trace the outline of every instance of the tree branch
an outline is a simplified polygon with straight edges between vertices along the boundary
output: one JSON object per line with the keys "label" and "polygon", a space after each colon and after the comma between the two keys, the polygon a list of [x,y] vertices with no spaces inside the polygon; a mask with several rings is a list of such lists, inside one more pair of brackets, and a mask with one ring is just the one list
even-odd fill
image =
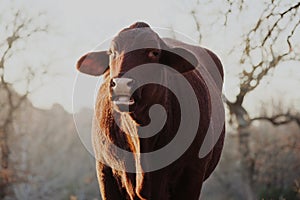
{"label": "tree branch", "polygon": [[[244,37],[244,48],[240,63],[244,65],[246,63],[251,65],[250,71],[243,70],[241,74],[240,88],[240,92],[236,95],[236,99],[235,103],[238,105],[242,105],[246,95],[255,89],[271,70],[277,67],[282,61],[297,60],[297,53],[292,54],[293,44],[292,46],[291,40],[300,24],[300,21],[296,14],[289,14],[292,12],[299,12],[300,2],[290,7],[279,13],[275,12],[275,9],[278,5],[273,2],[264,10],[254,26]],[[280,35],[284,37],[288,47],[288,51],[280,50],[273,45],[283,41],[279,41]],[[279,27],[279,23],[287,18],[288,16],[290,20],[284,24],[286,25],[282,28]],[[260,53],[260,57],[256,56],[259,51]],[[274,21],[273,17],[279,18]],[[290,28],[290,24],[295,24]],[[259,59],[256,63],[253,61],[258,59]],[[252,55],[253,51],[257,54]],[[288,33],[285,32],[289,28]],[[259,41],[255,43],[252,41]]]}
{"label": "tree branch", "polygon": [[[197,19],[196,12],[197,11],[193,10],[191,11],[191,15],[193,19],[196,26],[196,29],[198,33],[198,43],[201,44],[202,40],[201,28],[199,20]],[[199,1],[195,2],[198,4],[196,5],[199,5]]]}
{"label": "tree branch", "polygon": [[251,122],[261,120],[268,121],[274,125],[274,126],[278,126],[286,124],[293,122],[296,122],[299,127],[300,127],[300,115],[298,114],[294,115],[288,112],[289,113],[282,114],[278,114],[271,117],[264,116],[258,117],[253,118],[250,120]]}

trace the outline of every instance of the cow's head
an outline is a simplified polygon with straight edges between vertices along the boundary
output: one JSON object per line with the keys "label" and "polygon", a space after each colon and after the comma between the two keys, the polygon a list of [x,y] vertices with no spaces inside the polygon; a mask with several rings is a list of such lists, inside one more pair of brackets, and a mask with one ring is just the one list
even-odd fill
{"label": "cow's head", "polygon": [[[109,73],[110,81],[110,96],[114,106],[114,109],[120,112],[130,112],[134,115],[146,112],[152,104],[161,104],[161,102],[167,89],[157,84],[150,84],[140,87],[131,95],[131,91],[138,82],[132,77],[128,77],[125,73],[136,67],[145,64],[151,64],[147,67],[159,67],[159,64],[163,64],[173,68],[180,73],[184,73],[193,70],[197,64],[197,59],[193,54],[181,48],[169,48],[158,35],[145,23],[141,22],[138,22],[123,30],[112,40],[110,49],[107,51],[91,52],[81,57],[77,63],[77,68],[80,72],[96,76],[101,75],[105,73]],[[140,74],[141,78],[148,76],[149,71]],[[154,73],[164,73],[156,69]],[[161,74],[150,74],[153,76],[161,76]],[[148,121],[142,119],[141,121]]]}

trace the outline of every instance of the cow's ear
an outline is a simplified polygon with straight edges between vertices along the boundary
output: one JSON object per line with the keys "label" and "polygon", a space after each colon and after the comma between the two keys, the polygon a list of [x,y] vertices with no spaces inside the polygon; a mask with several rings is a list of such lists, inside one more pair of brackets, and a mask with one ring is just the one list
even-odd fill
{"label": "cow's ear", "polygon": [[101,51],[97,52],[90,52],[81,57],[77,62],[76,67],[80,72],[91,75],[96,76],[102,75],[109,67],[109,56],[106,51]]}
{"label": "cow's ear", "polygon": [[171,48],[167,50],[163,50],[161,56],[161,63],[171,67],[178,71],[178,72],[183,73],[193,70],[198,65],[198,61],[196,57],[190,52],[182,48]]}

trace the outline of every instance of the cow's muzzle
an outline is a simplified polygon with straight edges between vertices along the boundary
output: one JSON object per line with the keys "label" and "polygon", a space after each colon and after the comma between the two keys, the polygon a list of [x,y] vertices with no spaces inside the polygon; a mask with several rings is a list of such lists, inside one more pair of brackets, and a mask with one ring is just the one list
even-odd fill
{"label": "cow's muzzle", "polygon": [[112,78],[111,81],[110,85],[112,92],[112,101],[115,105],[120,106],[127,106],[132,105],[136,102],[135,101],[131,94],[132,94],[132,90],[134,86],[135,82],[135,80],[130,78]]}

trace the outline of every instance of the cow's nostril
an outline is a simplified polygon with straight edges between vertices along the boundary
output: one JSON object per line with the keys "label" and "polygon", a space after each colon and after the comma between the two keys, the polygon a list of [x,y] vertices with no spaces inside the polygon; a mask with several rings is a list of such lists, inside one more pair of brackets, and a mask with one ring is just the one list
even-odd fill
{"label": "cow's nostril", "polygon": [[110,82],[110,87],[115,87],[116,85],[116,83],[112,78]]}

